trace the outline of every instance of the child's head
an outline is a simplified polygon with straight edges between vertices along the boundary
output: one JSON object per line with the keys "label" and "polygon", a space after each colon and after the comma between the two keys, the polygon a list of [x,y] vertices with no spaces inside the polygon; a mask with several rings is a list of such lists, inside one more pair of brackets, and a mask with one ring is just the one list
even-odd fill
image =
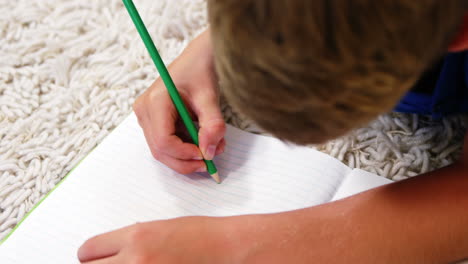
{"label": "child's head", "polygon": [[210,0],[209,5],[210,22],[215,49],[215,61],[221,87],[229,102],[237,109],[277,137],[300,144],[321,142],[341,135],[353,128],[369,121],[384,112],[391,110],[424,70],[437,58],[443,55],[461,23],[466,5],[466,0],[420,0],[416,1],[400,0],[235,0]]}

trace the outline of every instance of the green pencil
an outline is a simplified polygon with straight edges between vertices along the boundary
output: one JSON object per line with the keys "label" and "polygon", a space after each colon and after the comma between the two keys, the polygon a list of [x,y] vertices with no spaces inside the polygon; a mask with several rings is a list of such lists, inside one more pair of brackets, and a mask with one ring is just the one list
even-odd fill
{"label": "green pencil", "polygon": [[[140,35],[163,81],[176,108],[194,143],[199,147],[198,131],[184,103],[173,81],[152,40],[132,0],[123,0],[124,4]],[[216,166],[214,164],[212,160],[204,160],[207,167],[207,171],[218,184],[220,181]]]}

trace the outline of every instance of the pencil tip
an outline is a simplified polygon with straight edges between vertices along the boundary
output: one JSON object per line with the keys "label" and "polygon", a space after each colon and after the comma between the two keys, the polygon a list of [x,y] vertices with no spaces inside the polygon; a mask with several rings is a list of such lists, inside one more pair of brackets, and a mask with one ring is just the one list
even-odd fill
{"label": "pencil tip", "polygon": [[217,172],[211,175],[211,176],[219,185],[221,182],[219,176],[219,175]]}

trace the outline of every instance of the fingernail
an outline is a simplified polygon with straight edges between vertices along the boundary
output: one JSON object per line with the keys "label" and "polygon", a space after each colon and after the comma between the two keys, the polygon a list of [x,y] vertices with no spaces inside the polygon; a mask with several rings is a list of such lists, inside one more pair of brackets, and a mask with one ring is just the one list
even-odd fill
{"label": "fingernail", "polygon": [[196,160],[203,160],[203,157],[197,156],[192,159]]}
{"label": "fingernail", "polygon": [[206,166],[204,166],[196,170],[196,172],[207,172],[207,170]]}
{"label": "fingernail", "polygon": [[206,160],[212,160],[214,158],[216,150],[216,146],[214,145],[210,145],[206,150],[205,155],[206,156],[204,156]]}

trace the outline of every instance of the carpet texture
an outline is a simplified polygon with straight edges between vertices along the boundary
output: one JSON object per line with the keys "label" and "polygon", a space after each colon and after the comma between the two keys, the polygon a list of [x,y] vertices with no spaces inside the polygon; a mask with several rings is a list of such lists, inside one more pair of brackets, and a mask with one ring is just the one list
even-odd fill
{"label": "carpet texture", "polygon": [[[6,235],[41,198],[46,194],[117,125],[127,116],[136,97],[144,91],[157,77],[156,71],[120,0],[96,0],[90,1],[68,0],[0,0],[0,109],[0,239]],[[455,116],[436,122],[427,117],[391,113],[380,117],[366,127],[358,129],[344,137],[317,147],[352,167],[357,167],[397,181],[452,163],[459,155],[464,132],[468,124],[466,116]],[[206,3],[202,0],[141,0],[136,3],[165,62],[169,63],[179,54],[191,39],[206,28]],[[227,104],[222,105],[227,122],[249,131],[256,131],[255,126],[235,113]]]}

